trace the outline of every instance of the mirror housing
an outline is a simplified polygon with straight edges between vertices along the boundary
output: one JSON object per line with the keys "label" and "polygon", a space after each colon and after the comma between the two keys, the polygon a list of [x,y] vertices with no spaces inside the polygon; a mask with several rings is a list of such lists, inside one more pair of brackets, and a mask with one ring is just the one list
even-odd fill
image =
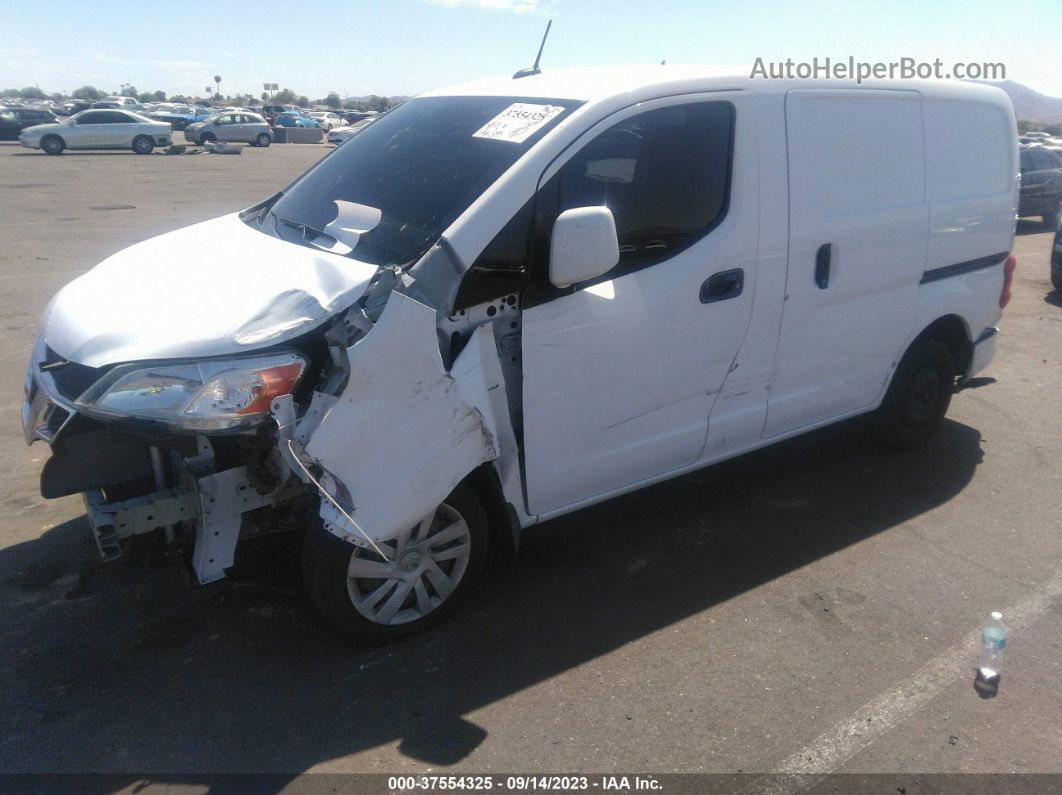
{"label": "mirror housing", "polygon": [[551,283],[558,287],[565,287],[600,276],[612,269],[619,260],[618,240],[614,218],[610,209],[604,205],[569,209],[558,216],[552,231],[550,255],[549,276]]}

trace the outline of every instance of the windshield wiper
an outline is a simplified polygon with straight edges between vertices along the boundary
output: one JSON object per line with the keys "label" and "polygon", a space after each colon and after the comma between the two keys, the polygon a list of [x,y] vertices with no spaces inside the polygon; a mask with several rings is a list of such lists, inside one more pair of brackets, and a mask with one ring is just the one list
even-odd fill
{"label": "windshield wiper", "polygon": [[239,215],[240,219],[246,223],[253,221],[261,230],[263,221],[266,215],[272,207],[283,195],[283,191],[279,191],[268,198],[240,212]]}
{"label": "windshield wiper", "polygon": [[300,230],[302,233],[304,241],[311,244],[317,237],[324,237],[330,240],[336,240],[333,236],[321,230],[319,230],[307,224],[289,218],[277,217],[278,221],[290,227]]}

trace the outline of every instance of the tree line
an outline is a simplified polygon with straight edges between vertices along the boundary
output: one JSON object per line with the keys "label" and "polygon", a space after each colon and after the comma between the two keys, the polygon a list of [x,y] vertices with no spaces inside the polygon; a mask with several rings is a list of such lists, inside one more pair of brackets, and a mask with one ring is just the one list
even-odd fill
{"label": "tree line", "polygon": [[[90,85],[81,86],[70,93],[69,98],[96,101],[110,95],[133,97],[142,103],[156,102],[207,103],[220,100],[239,105],[254,104],[258,99],[278,104],[289,104],[301,106],[322,105],[335,109],[384,112],[396,104],[390,97],[374,95],[361,98],[343,98],[336,92],[329,93],[326,97],[313,100],[286,87],[271,94],[264,92],[257,98],[250,93],[225,96],[217,94],[207,97],[178,94],[167,96],[166,92],[160,90],[140,92],[133,84],[122,84],[117,92],[107,92]],[[50,99],[57,101],[68,99],[67,95],[59,93],[48,94],[36,85],[20,89],[12,88],[0,90],[0,98],[18,98],[30,100],[41,100]]]}

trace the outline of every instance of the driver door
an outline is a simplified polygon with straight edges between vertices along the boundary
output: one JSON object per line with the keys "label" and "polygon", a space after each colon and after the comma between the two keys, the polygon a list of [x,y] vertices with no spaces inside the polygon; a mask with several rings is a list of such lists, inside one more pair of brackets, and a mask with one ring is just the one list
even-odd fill
{"label": "driver door", "polygon": [[[526,292],[522,321],[524,465],[529,512],[544,517],[696,463],[705,445],[710,411],[744,339],[751,311],[757,258],[757,207],[754,117],[750,97],[742,92],[720,92],[655,100],[618,112],[586,133],[570,150],[576,154],[545,172],[537,199],[530,286]],[[615,218],[621,254],[619,263],[602,277],[559,290],[548,283],[549,234],[556,216],[567,209],[605,204]]]}

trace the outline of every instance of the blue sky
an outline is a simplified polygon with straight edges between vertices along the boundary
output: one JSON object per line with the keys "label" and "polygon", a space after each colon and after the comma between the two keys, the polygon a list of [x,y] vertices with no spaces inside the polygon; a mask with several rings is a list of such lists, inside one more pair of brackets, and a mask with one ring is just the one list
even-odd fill
{"label": "blue sky", "polygon": [[1062,96],[1058,0],[1026,0],[1020,3],[945,0],[932,3],[910,1],[702,2],[695,0],[271,0],[180,0],[176,2],[133,2],[129,0],[0,0],[0,88],[39,84],[46,91],[71,90],[87,82],[109,91],[128,81],[142,91],[160,88],[169,93],[200,93],[220,73],[223,92],[261,92],[263,81],[272,81],[314,98],[333,90],[343,95],[410,94],[469,78],[511,72],[532,62],[547,16],[555,21],[543,61],[544,67],[657,62],[735,65],[747,71],[757,57],[774,60],[826,57],[888,62],[906,56],[924,60],[1004,62],[1008,77],[1049,95]]}

